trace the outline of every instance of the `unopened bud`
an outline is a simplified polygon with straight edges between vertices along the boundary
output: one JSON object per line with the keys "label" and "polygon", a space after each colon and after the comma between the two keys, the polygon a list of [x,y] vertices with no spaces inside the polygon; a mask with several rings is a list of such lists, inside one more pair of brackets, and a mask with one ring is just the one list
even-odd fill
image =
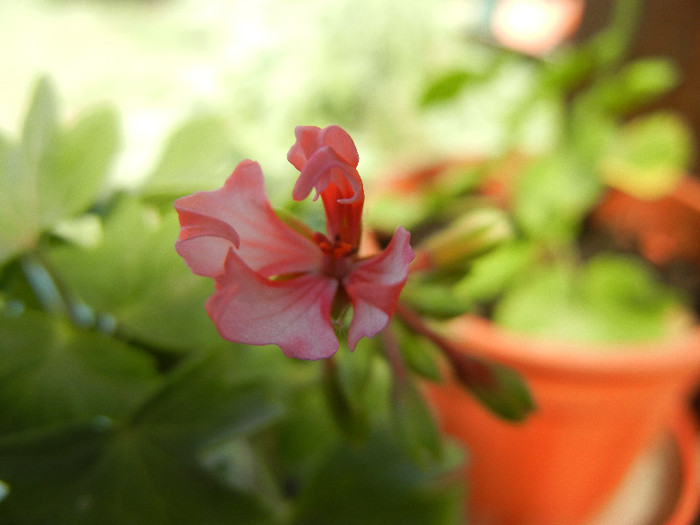
{"label": "unopened bud", "polygon": [[468,260],[485,251],[512,237],[513,233],[513,228],[505,212],[495,207],[484,207],[472,211],[460,217],[445,228],[428,238],[421,247],[428,255],[433,266],[439,268],[447,268]]}

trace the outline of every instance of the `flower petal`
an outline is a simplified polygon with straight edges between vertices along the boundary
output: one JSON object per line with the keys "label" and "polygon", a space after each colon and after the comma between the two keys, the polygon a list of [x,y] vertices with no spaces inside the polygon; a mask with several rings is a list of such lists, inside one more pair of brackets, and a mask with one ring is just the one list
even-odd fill
{"label": "flower petal", "polygon": [[338,187],[343,189],[342,202],[348,203],[364,197],[361,180],[356,169],[359,162],[359,156],[352,138],[339,126],[333,125],[322,129],[314,126],[300,126],[295,129],[296,142],[290,149],[287,156],[288,160],[300,171],[300,176],[293,190],[293,199],[298,200],[303,200],[309,195],[312,189],[316,190],[315,200],[333,181]]}
{"label": "flower petal", "polygon": [[323,277],[318,274],[308,274],[285,281],[277,281],[266,279],[255,272],[244,263],[232,247],[228,253],[225,264],[225,271],[215,279],[217,290],[206,303],[207,310],[222,337],[231,341],[256,345],[277,344],[288,357],[304,359],[317,359],[330,357],[337,351],[339,344],[331,320],[331,307],[338,285],[337,281]]}
{"label": "flower petal", "polygon": [[332,125],[322,129],[315,126],[296,126],[295,131],[296,142],[289,151],[288,159],[300,172],[303,168],[305,163],[316,151],[324,147],[328,147],[334,151],[340,160],[354,167],[359,164],[359,155],[352,139],[348,133],[339,126]]}
{"label": "flower petal", "polygon": [[377,255],[358,263],[344,281],[344,286],[350,298],[353,308],[353,315],[348,334],[348,345],[352,350],[362,337],[372,337],[385,328],[393,315],[401,291],[407,279],[409,262],[414,258],[414,253],[410,246],[410,233],[401,227],[398,227],[391,241],[384,251]]}
{"label": "flower petal", "polygon": [[239,164],[221,189],[195,193],[175,201],[182,228],[175,248],[195,274],[213,277],[222,272],[228,251],[233,246],[239,247],[237,253],[251,269],[266,277],[312,270],[320,267],[322,254],[312,240],[295,231],[279,219],[273,210],[266,195],[262,172],[257,162],[246,160]]}

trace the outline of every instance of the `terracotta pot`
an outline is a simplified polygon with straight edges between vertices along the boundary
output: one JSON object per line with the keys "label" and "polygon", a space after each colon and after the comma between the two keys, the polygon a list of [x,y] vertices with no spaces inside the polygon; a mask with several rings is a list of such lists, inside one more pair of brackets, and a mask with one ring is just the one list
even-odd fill
{"label": "terracotta pot", "polygon": [[[458,347],[513,367],[525,377],[533,392],[538,410],[522,424],[510,424],[493,417],[453,382],[429,387],[429,394],[445,430],[463,442],[468,451],[469,514],[473,525],[580,525],[601,510],[637,457],[662,433],[667,431],[700,379],[700,327],[664,344],[635,344],[633,349],[617,345],[594,349],[585,345],[550,341],[506,332],[483,318],[467,315],[453,320],[447,329]],[[596,220],[615,223],[618,232],[637,241],[658,263],[679,255],[700,266],[700,202],[687,197],[700,189],[695,181],[686,181],[674,197],[655,202],[641,202],[616,193],[602,208]],[[697,491],[683,499],[681,519],[689,520],[697,507]],[[679,235],[685,241],[681,248],[670,242]],[[695,471],[695,458],[691,455],[689,468]],[[676,211],[666,216],[667,207]],[[687,521],[667,521],[678,525]]]}
{"label": "terracotta pot", "polygon": [[524,376],[532,390],[538,409],[525,423],[515,425],[501,421],[486,411],[455,383],[432,387],[430,394],[445,431],[461,440],[469,452],[467,471],[470,493],[469,510],[475,525],[575,525],[591,517],[605,504],[633,462],[653,439],[666,429],[698,378],[700,367],[700,330],[662,346],[651,345],[620,352],[618,348],[592,351],[569,344],[543,341],[503,332],[488,321],[474,316],[464,316],[454,321],[450,328],[457,345],[470,353],[477,353],[511,366]]}

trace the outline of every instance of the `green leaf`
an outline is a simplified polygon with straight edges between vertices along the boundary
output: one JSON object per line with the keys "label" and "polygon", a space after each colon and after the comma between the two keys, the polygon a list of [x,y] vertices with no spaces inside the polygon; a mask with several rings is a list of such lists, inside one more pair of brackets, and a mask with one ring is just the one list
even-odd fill
{"label": "green leaf", "polygon": [[526,383],[515,370],[496,362],[489,361],[454,347],[450,344],[443,344],[442,347],[456,378],[467,391],[480,403],[489,410],[503,419],[513,422],[519,422],[523,420],[536,408],[532,396]]}
{"label": "green leaf", "polygon": [[4,137],[0,137],[0,265],[22,251],[31,248],[36,240],[40,228],[38,215],[35,211],[37,206],[36,197],[33,186],[33,175],[28,168],[22,147],[13,143]]}
{"label": "green leaf", "polygon": [[232,170],[234,155],[231,149],[228,131],[225,120],[214,115],[200,115],[184,123],[171,134],[156,166],[148,178],[142,190],[145,196],[170,199],[201,190],[210,190],[220,187],[225,179]]}
{"label": "green leaf", "polygon": [[455,354],[451,359],[456,375],[472,395],[486,408],[503,419],[513,422],[521,422],[537,408],[526,383],[515,370],[495,362],[487,362],[464,353]]}
{"label": "green leaf", "polygon": [[435,79],[428,85],[423,94],[420,103],[421,108],[447,102],[454,99],[471,82],[480,77],[471,71],[461,70],[453,70],[445,73]]}
{"label": "green leaf", "polygon": [[28,163],[32,170],[36,170],[46,152],[52,147],[54,139],[58,133],[58,115],[56,95],[54,87],[48,78],[44,77],[37,82],[25,120],[22,135],[22,139]]}
{"label": "green leaf", "polygon": [[247,448],[227,448],[227,458],[218,457],[219,463],[203,462],[204,450],[212,444],[230,436],[240,439],[268,424],[279,415],[279,408],[263,385],[246,382],[238,370],[241,365],[235,352],[219,352],[197,356],[170,375],[168,382],[125,423],[105,427],[100,420],[71,428],[58,428],[44,432],[14,434],[0,438],[0,476],[10,485],[10,494],[0,507],[0,520],[4,523],[54,523],[58,525],[158,523],[180,524],[269,523],[272,516],[268,497],[257,493],[255,486],[241,487],[217,473],[209,472],[224,460],[230,465],[251,464]]}
{"label": "green leaf", "polygon": [[558,154],[536,160],[526,167],[517,182],[513,212],[516,219],[527,235],[534,239],[542,239],[559,242],[571,242],[577,235],[583,219],[597,199],[602,189],[602,184],[595,175],[584,163],[580,163],[568,151],[563,151]]}
{"label": "green leaf", "polygon": [[423,468],[418,467],[390,438],[388,432],[378,432],[357,447],[341,443],[326,455],[302,490],[297,511],[292,523],[296,525],[357,525],[384,525],[388,523],[400,523],[404,525],[446,525],[463,523],[464,493],[457,470],[461,464],[461,454],[451,448],[442,461]]}
{"label": "green leaf", "polygon": [[535,247],[529,243],[522,241],[516,241],[511,243],[506,243],[483,255],[476,259],[470,267],[465,275],[454,288],[454,292],[457,297],[472,304],[484,303],[493,300],[505,290],[535,260]]}
{"label": "green leaf", "polygon": [[[258,429],[279,417],[281,413],[281,405],[273,399],[271,388],[265,385],[261,378],[253,379],[241,367],[250,366],[251,362],[234,349],[217,349],[190,358],[171,373],[160,391],[150,398],[132,418],[132,424],[138,426],[155,441],[170,449],[195,449],[207,443],[227,436],[244,434]],[[273,381],[272,375],[266,380]]]}
{"label": "green leaf", "polygon": [[442,376],[438,363],[436,352],[433,346],[422,338],[418,337],[413,333],[405,329],[403,325],[399,323],[394,323],[391,328],[394,330],[397,336],[402,356],[407,366],[415,373],[421,377],[433,381],[442,381]]}
{"label": "green leaf", "polygon": [[163,217],[129,197],[119,202],[106,219],[101,242],[95,247],[63,246],[51,251],[49,256],[67,287],[82,301],[98,313],[108,314],[116,320],[118,329],[125,336],[177,352],[221,342],[220,338],[204,309],[204,304],[213,287],[210,280],[194,276],[175,252],[174,245],[179,229],[176,214],[172,209]]}
{"label": "green leaf", "polygon": [[58,525],[90,525],[96,523],[111,525],[130,525],[136,523],[161,523],[189,525],[193,523],[222,524],[239,522],[254,524],[270,523],[270,513],[256,496],[229,489],[193,462],[191,452],[184,451],[174,454],[137,427],[105,429],[93,426],[59,431],[36,439],[0,440],[0,473],[9,485],[9,494],[0,507],[0,519],[5,523],[50,523]]}
{"label": "green leaf", "polygon": [[645,199],[658,198],[670,192],[685,175],[687,167],[690,162],[693,148],[690,130],[675,115],[665,112],[659,112],[646,116],[640,117],[627,124],[618,134],[601,163],[601,171],[607,183],[632,195]]}
{"label": "green leaf", "polygon": [[652,278],[648,271],[639,261],[612,255],[601,255],[591,259],[581,270],[559,265],[551,265],[530,273],[509,291],[508,295],[498,304],[494,314],[494,321],[510,330],[555,340],[600,343],[618,343],[660,340],[677,330],[687,327],[689,317],[679,298]]}
{"label": "green leaf", "polygon": [[28,311],[16,317],[0,316],[0,405],[4,406],[0,414],[0,433],[53,423],[85,420],[97,416],[120,418],[144,399],[157,383],[153,361],[128,345],[99,334],[76,329],[64,321],[53,319],[42,313]]}
{"label": "green leaf", "polygon": [[561,265],[544,265],[530,271],[515,283],[495,308],[493,318],[496,323],[512,331],[540,336],[557,340],[585,340],[596,329],[591,324],[591,319],[582,309],[573,275],[574,269]]}
{"label": "green leaf", "polygon": [[651,102],[677,85],[679,78],[679,72],[668,60],[657,58],[646,58],[632,62],[612,77],[601,80],[593,86],[587,96],[592,98],[599,106],[607,111],[619,114],[623,114],[642,107]]}
{"label": "green leaf", "polygon": [[369,427],[369,411],[364,401],[370,378],[369,356],[365,353],[358,353],[352,354],[344,347],[330,360],[324,361],[323,377],[322,385],[332,414],[340,429],[352,440],[361,440],[365,437]]}
{"label": "green leaf", "polygon": [[59,134],[45,157],[44,162],[39,174],[38,188],[42,225],[51,226],[58,220],[84,211],[94,204],[102,187],[119,145],[119,127],[117,114],[110,108],[94,109],[84,116],[71,127]]}
{"label": "green leaf", "polygon": [[416,278],[408,281],[402,292],[402,299],[413,306],[419,313],[441,318],[447,318],[464,313],[472,307],[473,303],[467,299],[456,295],[454,286],[450,283],[440,282],[436,282],[430,279],[421,279],[417,275]]}
{"label": "green leaf", "polygon": [[441,437],[432,414],[420,392],[411,381],[396,381],[392,397],[392,420],[394,435],[409,456],[419,465],[426,465],[439,458],[443,451]]}
{"label": "green leaf", "polygon": [[584,302],[589,311],[594,312],[601,332],[601,339],[612,341],[638,341],[661,340],[675,332],[690,329],[693,325],[692,316],[685,307],[680,296],[655,279],[648,266],[639,260],[621,256],[609,255],[599,255],[589,261],[580,277],[581,294]]}
{"label": "green leaf", "polygon": [[448,225],[426,239],[420,246],[429,256],[432,264],[438,269],[447,269],[464,264],[468,260],[512,238],[513,234],[512,225],[507,215],[500,208],[484,206],[466,211]]}
{"label": "green leaf", "polygon": [[16,146],[6,139],[0,139],[0,264],[23,250],[32,249],[43,231],[49,230],[61,221],[84,211],[94,204],[116,150],[118,139],[116,116],[111,110],[98,110],[89,114],[67,129],[58,129],[56,122],[56,111],[53,91],[44,79],[39,85],[26,119],[22,143]]}

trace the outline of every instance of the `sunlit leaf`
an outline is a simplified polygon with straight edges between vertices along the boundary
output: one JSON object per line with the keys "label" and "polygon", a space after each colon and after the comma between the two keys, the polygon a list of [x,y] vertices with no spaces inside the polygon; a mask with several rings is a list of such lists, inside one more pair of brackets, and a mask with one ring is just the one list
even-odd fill
{"label": "sunlit leaf", "polygon": [[85,211],[95,202],[104,183],[119,144],[118,116],[111,108],[94,109],[85,115],[72,126],[59,134],[44,159],[44,165],[40,172],[36,190],[39,196],[42,225],[51,226],[56,220]]}
{"label": "sunlit leaf", "polygon": [[21,143],[15,144],[6,139],[0,139],[0,263],[22,251],[32,248],[43,231],[51,229],[58,223],[88,209],[96,201],[118,144],[117,118],[114,112],[108,109],[93,111],[65,129],[57,127],[55,97],[48,81],[41,80],[27,115]]}
{"label": "sunlit leaf", "polygon": [[518,223],[529,236],[535,239],[545,239],[569,242],[576,233],[578,225],[600,194],[602,185],[596,176],[588,169],[586,164],[579,163],[569,152],[563,151],[559,154],[536,160],[526,167],[517,182],[513,212]]}
{"label": "sunlit leaf", "polygon": [[690,130],[674,115],[662,111],[637,119],[627,124],[620,132],[610,147],[601,165],[602,174],[608,184],[640,198],[647,199],[657,198],[671,191],[684,176],[692,154],[692,142]]}
{"label": "sunlit leaf", "polygon": [[619,114],[623,114],[642,107],[667,92],[677,84],[679,79],[679,72],[668,60],[657,58],[646,58],[632,62],[613,76],[602,80],[594,86],[588,96],[595,98],[597,104],[609,111]]}
{"label": "sunlit leaf", "polygon": [[472,72],[464,70],[455,70],[445,73],[431,82],[425,90],[420,101],[420,105],[424,107],[446,102],[453,99],[471,82],[480,77]]}
{"label": "sunlit leaf", "polygon": [[601,255],[591,259],[582,269],[565,268],[560,265],[550,265],[531,272],[512,287],[495,309],[494,320],[511,331],[544,337],[551,340],[603,343],[617,343],[659,340],[676,330],[683,307],[682,301],[653,278],[641,262],[627,258]]}
{"label": "sunlit leaf", "polygon": [[51,148],[58,131],[58,117],[57,98],[54,87],[49,79],[44,77],[37,82],[26,116],[21,137],[28,163],[32,170],[36,170],[46,152]]}
{"label": "sunlit leaf", "polygon": [[233,169],[234,160],[225,120],[212,115],[201,115],[185,122],[171,134],[156,166],[148,178],[142,190],[143,194],[150,197],[173,198],[201,190],[210,190],[219,187]]}
{"label": "sunlit leaf", "polygon": [[37,206],[32,186],[33,182],[31,173],[27,165],[22,147],[5,138],[0,136],[0,264],[33,245],[39,232],[39,217],[35,211]]}

